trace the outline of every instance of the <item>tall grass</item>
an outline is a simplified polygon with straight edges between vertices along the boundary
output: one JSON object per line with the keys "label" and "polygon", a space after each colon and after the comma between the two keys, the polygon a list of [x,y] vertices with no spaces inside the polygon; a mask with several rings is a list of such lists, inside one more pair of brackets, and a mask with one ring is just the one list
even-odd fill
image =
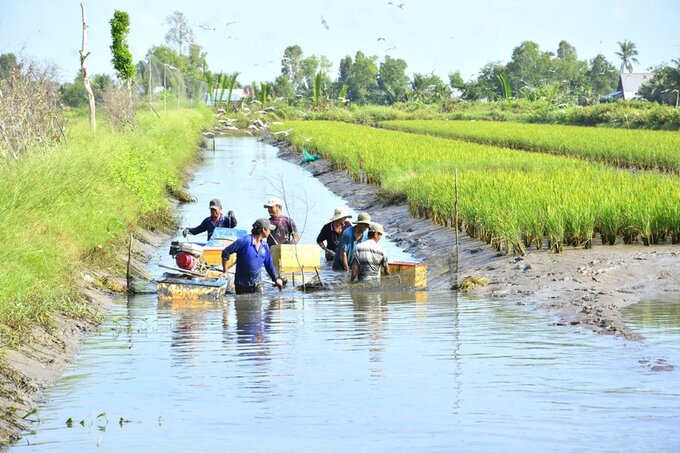
{"label": "tall grass", "polygon": [[18,340],[22,330],[34,323],[49,325],[52,313],[66,311],[73,313],[84,309],[74,289],[86,260],[112,256],[128,230],[134,227],[140,218],[168,207],[166,189],[180,184],[183,168],[194,157],[201,129],[209,127],[214,119],[208,110],[191,109],[167,112],[159,119],[151,113],[139,113],[139,128],[133,132],[119,132],[102,126],[95,136],[89,130],[86,118],[74,118],[68,133],[68,145],[53,152],[37,150],[15,162],[4,161],[0,166],[0,178],[3,182],[0,192],[0,231],[5,259],[0,274],[0,345]]}

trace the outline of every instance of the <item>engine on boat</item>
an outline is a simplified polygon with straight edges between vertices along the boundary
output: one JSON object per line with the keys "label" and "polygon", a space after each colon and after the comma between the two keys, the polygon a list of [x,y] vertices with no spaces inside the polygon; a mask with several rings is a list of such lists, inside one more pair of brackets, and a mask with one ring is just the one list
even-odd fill
{"label": "engine on boat", "polygon": [[193,243],[173,241],[170,247],[170,255],[174,258],[177,265],[180,269],[188,270],[191,271],[195,269],[199,263],[204,249],[199,245]]}

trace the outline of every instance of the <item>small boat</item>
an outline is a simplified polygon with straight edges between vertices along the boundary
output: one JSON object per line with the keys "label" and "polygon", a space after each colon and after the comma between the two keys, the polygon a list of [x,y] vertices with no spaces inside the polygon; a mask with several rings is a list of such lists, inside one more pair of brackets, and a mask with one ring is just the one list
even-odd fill
{"label": "small boat", "polygon": [[397,262],[389,262],[390,275],[382,277],[384,281],[397,282],[401,285],[406,286],[410,286],[416,288],[423,288],[427,286],[427,265],[423,263]]}
{"label": "small boat", "polygon": [[217,300],[226,294],[231,279],[219,277],[185,275],[185,273],[165,273],[161,279],[157,280],[157,289],[159,301],[170,301]]}

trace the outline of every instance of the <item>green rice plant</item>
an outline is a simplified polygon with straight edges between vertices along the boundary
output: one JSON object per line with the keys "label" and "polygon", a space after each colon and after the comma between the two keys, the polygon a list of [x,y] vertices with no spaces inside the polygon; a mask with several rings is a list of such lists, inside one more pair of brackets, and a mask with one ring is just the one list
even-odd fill
{"label": "green rice plant", "polygon": [[534,151],[562,155],[568,155],[592,161],[602,162],[625,168],[631,167],[667,171],[680,172],[680,133],[667,131],[631,130],[604,128],[590,128],[575,126],[546,125],[485,121],[441,121],[435,120],[417,121],[385,121],[380,123],[381,127],[473,142],[529,151]]}
{"label": "green rice plant", "polygon": [[[358,180],[367,180],[379,185],[393,196],[400,193],[405,196],[412,214],[449,226],[454,225],[454,170],[459,170],[459,210],[460,225],[469,235],[485,241],[499,250],[520,253],[528,246],[543,247],[544,240],[550,250],[560,252],[565,246],[592,247],[594,237],[600,232],[603,243],[612,244],[619,235],[627,242],[641,240],[646,243],[654,243],[669,235],[678,234],[680,222],[680,176],[642,171],[632,172],[568,157],[526,152],[511,149],[342,123],[316,121],[286,122],[285,128],[293,128],[287,139],[296,147],[308,146],[308,151],[320,153],[338,168],[347,170]],[[303,137],[315,137],[312,146]]]}

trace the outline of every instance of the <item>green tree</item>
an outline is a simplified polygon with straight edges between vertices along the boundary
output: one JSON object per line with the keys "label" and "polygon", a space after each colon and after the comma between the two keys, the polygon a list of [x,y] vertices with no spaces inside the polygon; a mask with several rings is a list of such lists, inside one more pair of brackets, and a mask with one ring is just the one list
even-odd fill
{"label": "green tree", "polygon": [[112,61],[113,66],[119,78],[129,86],[130,83],[136,72],[136,67],[133,62],[131,53],[127,43],[127,36],[130,30],[129,16],[127,12],[115,10],[113,18],[110,20],[112,43],[110,47],[113,56]]}
{"label": "green tree", "polygon": [[449,73],[449,85],[454,89],[463,90],[465,87],[465,83],[460,73],[460,71],[457,71],[453,73]]}
{"label": "green tree", "polygon": [[282,98],[288,101],[289,103],[293,101],[295,97],[295,91],[292,83],[289,78],[282,74],[275,79],[275,80],[271,86],[271,91],[273,96],[277,98]]}
{"label": "green tree", "polygon": [[450,88],[443,82],[441,78],[434,74],[424,74],[414,73],[411,84],[411,88],[410,99],[425,103],[432,103],[439,102],[448,97],[450,97]]}
{"label": "green tree", "polygon": [[296,92],[303,82],[303,74],[301,68],[301,62],[303,54],[301,47],[298,45],[292,45],[294,46],[289,46],[284,50],[284,54],[281,60],[281,74],[288,78]]}
{"label": "green tree", "polygon": [[190,44],[194,42],[194,33],[189,25],[185,15],[179,11],[175,11],[170,15],[169,15],[164,19],[163,23],[169,26],[169,29],[165,36],[166,43],[173,48],[178,55],[183,56],[185,50],[188,50]]}
{"label": "green tree", "polygon": [[391,104],[404,100],[409,86],[410,81],[406,73],[407,63],[402,59],[395,59],[388,55],[380,65],[377,77],[377,84],[382,96],[384,103]]}
{"label": "green tree", "polygon": [[497,62],[489,62],[481,68],[476,80],[465,85],[462,97],[467,100],[480,100],[484,99],[491,100],[496,100],[502,98],[501,87],[498,82],[498,76],[505,73],[506,67]]}
{"label": "green tree", "polygon": [[522,87],[527,86],[537,87],[548,83],[546,75],[551,68],[551,54],[545,52],[541,52],[537,43],[530,41],[525,41],[513,50],[512,58],[506,67],[509,84],[513,93],[519,92]]}
{"label": "green tree", "polygon": [[360,50],[356,54],[350,70],[348,88],[348,96],[351,101],[358,104],[365,104],[369,102],[377,90],[376,78],[378,73],[378,68],[376,64],[377,56],[366,57]]}
{"label": "green tree", "polygon": [[680,105],[680,58],[672,61],[675,66],[669,65],[662,65],[654,69],[654,74],[651,80],[641,86],[637,93],[645,99],[663,104],[667,104],[676,106]]}
{"label": "green tree", "polygon": [[615,53],[621,60],[620,73],[624,73],[624,69],[627,69],[629,73],[633,71],[633,67],[632,62],[639,64],[639,61],[635,58],[638,54],[635,43],[627,40],[622,41],[624,42],[618,42],[620,50]]}
{"label": "green tree", "polygon": [[0,56],[0,80],[8,78],[10,74],[13,70],[21,69],[21,64],[18,63],[16,56],[12,53],[6,53],[1,55]]}
{"label": "green tree", "polygon": [[619,75],[613,64],[608,61],[604,55],[598,53],[590,62],[590,66],[588,73],[593,96],[598,99],[604,95],[611,92],[616,89]]}

